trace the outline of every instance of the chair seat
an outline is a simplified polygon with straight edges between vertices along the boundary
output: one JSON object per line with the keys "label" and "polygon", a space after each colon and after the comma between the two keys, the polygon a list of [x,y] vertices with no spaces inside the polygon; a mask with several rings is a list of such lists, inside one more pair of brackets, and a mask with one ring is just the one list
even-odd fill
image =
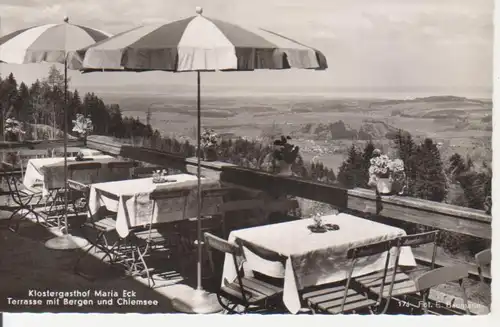
{"label": "chair seat", "polygon": [[348,312],[363,309],[377,304],[377,301],[373,300],[353,289],[349,289],[343,310],[342,309],[342,304],[345,291],[345,285],[341,285],[339,286],[333,286],[322,289],[309,292],[303,294],[303,298],[311,308],[317,309],[334,314],[338,314],[344,312]]}
{"label": "chair seat", "polygon": [[[272,285],[252,277],[243,277],[242,280],[243,287],[245,294],[246,299],[248,304],[254,304],[259,302],[276,296],[283,293],[283,289],[282,288]],[[241,304],[245,302],[241,293],[241,289],[237,280],[231,283],[230,283],[225,280],[225,285],[221,287],[220,291],[222,296],[227,297],[238,300]]]}
{"label": "chair seat", "polygon": [[85,226],[93,228],[95,228],[100,231],[107,232],[111,231],[116,229],[116,221],[112,218],[104,218],[102,219],[97,221],[91,222],[87,222],[86,221]]}
{"label": "chair seat", "polygon": [[23,185],[22,184],[20,188],[19,186],[19,193],[21,196],[25,196],[28,197],[38,195],[42,195],[42,189],[38,187],[27,187]]}
{"label": "chair seat", "polygon": [[[411,277],[403,272],[399,267],[396,269],[396,273],[394,281],[393,288],[391,296],[400,296],[417,292],[415,283]],[[369,288],[371,292],[379,294],[383,279],[383,271],[381,271],[355,278],[355,281],[362,285],[364,287]],[[389,295],[390,283],[392,274],[394,270],[390,268],[387,272],[383,287],[383,297],[388,297]]]}
{"label": "chair seat", "polygon": [[140,231],[134,232],[135,237],[143,241],[148,241],[152,243],[157,244],[165,243],[167,242],[167,238],[165,234],[156,229],[151,229],[151,231],[147,230]]}

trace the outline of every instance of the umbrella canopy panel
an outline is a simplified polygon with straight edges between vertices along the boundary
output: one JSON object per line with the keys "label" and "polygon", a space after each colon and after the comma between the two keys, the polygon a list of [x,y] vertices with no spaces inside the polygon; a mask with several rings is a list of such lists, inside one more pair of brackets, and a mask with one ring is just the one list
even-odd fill
{"label": "umbrella canopy panel", "polygon": [[165,24],[148,25],[137,27],[78,51],[80,57],[84,56],[83,69],[87,71],[98,70],[134,70],[195,71],[239,70],[272,69],[285,69],[292,68],[321,70],[327,68],[326,59],[321,52],[296,41],[266,30],[257,28],[245,28],[226,22],[199,15]]}
{"label": "umbrella canopy panel", "polygon": [[112,35],[102,31],[83,26],[66,23],[59,24],[49,24],[27,28],[13,32],[0,38],[0,61],[5,63],[20,64],[47,62],[64,63],[67,55],[71,67],[76,68],[83,62],[76,55],[75,50],[83,48],[100,41],[106,39]]}

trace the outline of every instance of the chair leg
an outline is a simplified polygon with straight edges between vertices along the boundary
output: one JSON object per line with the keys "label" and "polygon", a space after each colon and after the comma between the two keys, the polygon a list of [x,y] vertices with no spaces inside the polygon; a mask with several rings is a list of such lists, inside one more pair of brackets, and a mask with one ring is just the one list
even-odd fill
{"label": "chair leg", "polygon": [[84,253],[80,255],[75,264],[73,268],[74,273],[78,275],[82,276],[89,279],[95,279],[83,273],[78,269],[80,261],[89,254],[92,249],[96,247],[95,246],[93,243]]}
{"label": "chair leg", "polygon": [[[33,209],[26,207],[19,207],[12,213],[9,219],[9,230],[14,231],[12,232],[17,232],[19,229],[20,222],[28,216],[28,214],[32,213],[36,218],[38,224],[39,215]],[[17,219],[17,221],[15,229],[13,229],[10,227],[11,223],[14,219],[15,215],[21,211],[23,210],[27,210],[26,211],[22,216]]]}
{"label": "chair leg", "polygon": [[8,225],[8,229],[13,232],[17,232],[19,227],[19,222],[17,225],[16,223],[16,228],[14,230],[11,226],[12,221],[13,221],[15,216],[22,208],[20,207],[18,208],[16,208],[11,215],[8,220],[9,221]]}
{"label": "chair leg", "polygon": [[148,280],[148,287],[153,288],[154,288],[155,284],[154,280],[150,274],[149,270],[145,261],[144,257],[148,251],[149,245],[146,245],[144,252],[141,252],[139,247],[137,248],[137,252],[144,268],[143,269],[143,273],[145,272],[146,275]]}

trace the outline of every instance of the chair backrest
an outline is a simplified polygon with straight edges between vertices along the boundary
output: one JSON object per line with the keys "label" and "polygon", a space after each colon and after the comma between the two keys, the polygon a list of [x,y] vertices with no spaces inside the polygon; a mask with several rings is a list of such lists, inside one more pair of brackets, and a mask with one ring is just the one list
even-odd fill
{"label": "chair backrest", "polygon": [[69,189],[81,192],[88,192],[90,191],[90,187],[89,186],[82,183],[78,182],[74,180],[69,179],[68,178],[67,183]]}
{"label": "chair backrest", "polygon": [[355,247],[348,249],[347,254],[347,259],[356,259],[382,253],[389,250],[397,244],[397,239],[391,239]]}
{"label": "chair backrest", "polygon": [[477,265],[479,277],[484,284],[484,274],[487,269],[491,264],[491,259],[492,261],[491,254],[491,249],[487,249],[480,252],[475,255],[475,260]]}
{"label": "chair backrest", "polygon": [[[435,262],[437,251],[437,241],[439,234],[439,230],[432,231],[404,236],[399,237],[397,242],[398,250],[398,254],[399,254],[401,247],[412,246],[418,246],[433,243],[433,250],[431,262],[431,269],[435,269]],[[397,265],[400,262],[396,262]],[[399,255],[398,258],[399,260]]]}
{"label": "chair backrest", "polygon": [[8,162],[2,161],[2,169],[5,173],[5,177],[9,191],[9,195],[16,204],[20,205],[24,205],[23,199],[18,186],[19,179],[18,174],[14,165]]}
{"label": "chair backrest", "polygon": [[[155,216],[155,208],[160,209],[160,206],[155,205],[157,201],[162,200],[166,201],[171,200],[179,199],[183,200],[182,205],[182,216],[184,220],[186,218],[187,202],[190,191],[186,189],[172,190],[165,188],[161,189],[156,189],[149,194],[149,199],[153,201],[153,204],[149,222],[148,224],[144,224],[144,226],[148,226],[149,232],[149,236],[151,236],[152,230],[154,223],[153,221]],[[170,201],[165,204],[170,207],[172,204]]]}
{"label": "chair backrest", "polygon": [[423,233],[415,234],[399,237],[398,240],[399,246],[403,247],[404,246],[417,246],[432,243],[436,243],[439,232],[439,230],[428,232]]}
{"label": "chair backrest", "polygon": [[201,191],[202,199],[207,198],[214,198],[226,196],[228,194],[229,194],[232,189],[230,188],[214,188],[212,189],[205,189]]}
{"label": "chair backrest", "polygon": [[108,167],[112,169],[115,168],[132,168],[138,165],[137,164],[137,163],[133,161],[112,161],[107,163]]}
{"label": "chair backrest", "polygon": [[152,192],[151,191],[150,198],[152,200],[167,199],[172,198],[187,197],[190,193],[190,191],[185,189],[179,190],[174,190],[174,191],[164,188],[166,189],[157,189]]}
{"label": "chair backrest", "polygon": [[[89,202],[90,188],[89,186],[74,180],[68,178],[67,182],[68,190],[68,197],[76,212],[80,212],[79,208],[88,213],[90,218],[92,218],[92,214],[90,211]],[[78,205],[81,205],[81,207],[77,208]]]}
{"label": "chair backrest", "polygon": [[206,243],[210,248],[235,256],[241,256],[242,252],[241,253],[241,248],[237,245],[231,243],[208,232],[204,232],[204,238]]}
{"label": "chair backrest", "polygon": [[[243,275],[238,263],[238,259],[242,257],[242,250],[241,246],[236,245],[229,242],[210,233],[206,232],[204,234],[204,239],[210,250],[209,252],[208,250],[210,262],[212,266],[212,269],[214,269],[214,265],[212,255],[212,249],[214,249],[232,256],[234,266],[236,273],[239,286],[239,290],[245,302],[247,301],[247,292],[245,292],[242,281]],[[224,280],[224,284],[227,285],[228,281]]]}
{"label": "chair backrest", "polygon": [[248,249],[251,252],[259,257],[268,261],[285,263],[287,259],[287,257],[273,251],[268,250],[262,247],[257,245],[250,242],[239,239],[238,238],[236,242],[240,247]]}
{"label": "chair backrest", "polygon": [[264,210],[265,203],[266,202],[262,200],[258,200],[254,199],[255,200],[236,200],[225,202],[219,205],[218,210],[219,214],[223,214],[227,212],[238,211],[249,210],[260,209]]}
{"label": "chair backrest", "polygon": [[423,300],[426,302],[430,288],[451,282],[458,281],[461,289],[463,304],[460,308],[466,311],[467,314],[470,314],[468,303],[468,299],[464,285],[463,280],[469,276],[469,266],[466,264],[457,264],[459,265],[448,266],[434,269],[419,276],[415,279],[416,290],[424,294]]}
{"label": "chair backrest", "polygon": [[91,184],[96,182],[98,178],[99,171],[102,165],[98,162],[90,161],[83,161],[81,162],[71,162],[68,166],[68,178],[70,179],[77,180],[83,183],[87,184]]}
{"label": "chair backrest", "polygon": [[[81,148],[75,147],[67,147],[66,150],[66,152],[69,157],[73,157],[77,155],[81,150]],[[54,148],[52,151],[53,156],[64,156],[64,148],[62,147],[60,148]]]}
{"label": "chair backrest", "polygon": [[492,261],[491,254],[491,249],[487,249],[480,252],[475,255],[475,259],[477,264],[482,266],[491,264],[491,259]]}
{"label": "chair backrest", "polygon": [[221,214],[219,208],[224,202],[224,197],[230,193],[232,189],[228,188],[212,188],[208,189],[201,189],[201,216],[204,217],[211,216],[215,214]]}
{"label": "chair backrest", "polygon": [[434,269],[423,274],[419,276],[415,279],[415,284],[418,291],[428,289],[439,285],[448,283],[449,282],[458,281],[465,278],[469,277],[469,266],[465,264],[460,264],[458,265],[448,266]]}
{"label": "chair backrest", "polygon": [[68,170],[73,171],[87,170],[91,170],[100,169],[102,166],[103,165],[99,162],[79,162],[77,163],[73,163],[68,165]]}
{"label": "chair backrest", "polygon": [[19,155],[21,159],[41,158],[45,158],[50,157],[52,156],[49,150],[47,149],[26,149],[28,150],[23,150],[19,151]]}

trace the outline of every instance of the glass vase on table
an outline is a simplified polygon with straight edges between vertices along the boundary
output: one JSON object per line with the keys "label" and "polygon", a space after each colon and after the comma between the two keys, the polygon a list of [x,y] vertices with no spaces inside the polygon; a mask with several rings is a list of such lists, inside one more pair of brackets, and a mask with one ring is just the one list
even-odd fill
{"label": "glass vase on table", "polygon": [[322,227],[322,223],[323,224],[321,215],[317,214],[319,215],[315,215],[313,218],[314,223],[315,227],[319,228]]}

